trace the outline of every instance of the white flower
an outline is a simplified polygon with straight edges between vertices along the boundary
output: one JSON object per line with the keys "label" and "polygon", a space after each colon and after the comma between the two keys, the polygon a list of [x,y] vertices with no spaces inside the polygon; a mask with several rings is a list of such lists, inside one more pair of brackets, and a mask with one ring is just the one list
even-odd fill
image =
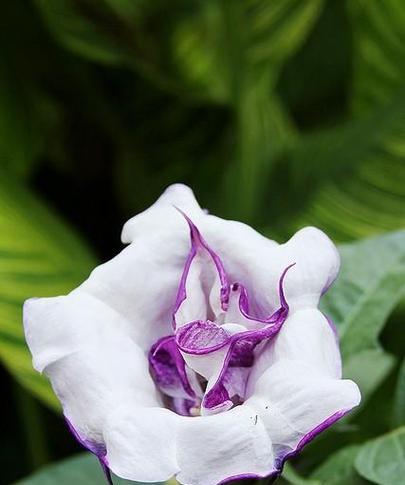
{"label": "white flower", "polygon": [[280,245],[262,236],[246,225],[209,215],[199,207],[190,189],[180,184],[167,189],[152,207],[128,221],[123,228],[122,241],[130,244],[114,259],[96,268],[85,282],[66,296],[28,300],[23,308],[26,338],[33,355],[34,367],[48,376],[63,406],[64,414],[75,436],[99,458],[105,468],[126,479],[150,482],[165,480],[175,475],[181,483],[189,485],[211,485],[242,477],[261,477],[279,473],[285,460],[297,452],[311,439],[359,403],[360,395],[355,382],[341,379],[341,363],[337,338],[333,325],[317,308],[320,297],[338,275],[339,256],[333,244],[321,231],[310,227],[300,230],[287,243]]}

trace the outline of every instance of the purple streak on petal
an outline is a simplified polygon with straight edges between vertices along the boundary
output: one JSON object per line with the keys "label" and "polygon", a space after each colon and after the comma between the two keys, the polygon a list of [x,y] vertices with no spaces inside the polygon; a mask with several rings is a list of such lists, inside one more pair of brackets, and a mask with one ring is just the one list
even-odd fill
{"label": "purple streak on petal", "polygon": [[233,402],[229,393],[222,381],[223,381],[223,378],[218,379],[214,386],[205,395],[202,402],[202,407],[211,411],[215,411],[217,412],[227,410],[233,407]]}
{"label": "purple streak on petal", "polygon": [[157,387],[166,395],[175,398],[182,398],[194,400],[196,396],[194,391],[190,384],[186,371],[186,366],[183,358],[177,347],[175,340],[175,336],[168,336],[160,339],[152,346],[148,355],[151,374]]}
{"label": "purple streak on petal", "polygon": [[181,210],[176,207],[176,208],[185,218],[190,228],[191,248],[186,260],[175,302],[173,314],[173,329],[176,329],[176,323],[175,316],[181,305],[187,299],[186,284],[191,265],[199,249],[202,249],[208,252],[214,263],[217,270],[221,285],[220,296],[221,308],[225,311],[227,310],[229,302],[229,285],[226,273],[222,262],[220,258],[210,247],[204,239],[198,229],[188,216]]}
{"label": "purple streak on petal", "polygon": [[234,345],[232,354],[229,361],[229,367],[252,367],[254,363],[254,356],[253,351],[256,345],[252,340],[247,340],[240,338]]}
{"label": "purple streak on petal", "polygon": [[90,451],[98,457],[106,457],[106,448],[104,443],[97,443],[91,440],[85,439],[87,438],[82,438],[69,419],[65,415],[64,418],[70,431],[76,439],[82,446]]}
{"label": "purple streak on petal", "polygon": [[103,471],[107,481],[109,485],[113,485],[111,474],[108,463],[107,456],[106,458],[107,452],[106,447],[104,443],[97,443],[88,439],[82,438],[69,419],[65,415],[64,418],[69,430],[80,444],[86,449],[95,455],[98,459]]}
{"label": "purple streak on petal", "polygon": [[177,414],[183,416],[191,416],[191,411],[190,413],[191,408],[196,407],[197,407],[197,403],[194,399],[193,401],[188,399],[180,398],[172,398],[171,402],[169,404],[170,409],[171,409]]}

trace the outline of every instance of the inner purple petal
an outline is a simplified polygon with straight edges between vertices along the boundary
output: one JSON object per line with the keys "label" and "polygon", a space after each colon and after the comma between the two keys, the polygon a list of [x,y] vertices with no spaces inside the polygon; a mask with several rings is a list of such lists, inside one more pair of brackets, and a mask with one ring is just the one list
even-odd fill
{"label": "inner purple petal", "polygon": [[206,354],[217,350],[225,345],[229,342],[231,337],[223,328],[212,322],[199,320],[183,326],[176,333],[176,343],[181,351],[191,354]]}
{"label": "inner purple petal", "polygon": [[287,266],[281,275],[279,281],[279,288],[278,286],[279,293],[280,307],[273,313],[263,318],[255,315],[255,316],[250,313],[250,308],[249,299],[247,291],[245,287],[239,283],[234,283],[231,287],[233,291],[240,291],[239,304],[239,309],[241,313],[245,318],[259,322],[267,324],[272,323],[276,323],[281,317],[282,319],[283,314],[288,313],[288,304],[285,297],[284,290],[283,286],[285,278],[288,272],[296,264],[294,263]]}
{"label": "inner purple petal", "polygon": [[[209,413],[223,412],[236,405],[244,403],[247,381],[258,354],[264,348],[260,344],[274,338],[280,330],[288,315],[289,307],[285,297],[283,286],[286,275],[295,263],[287,267],[280,276],[278,288],[280,307],[264,317],[251,314],[248,294],[244,285],[237,283],[229,285],[229,279],[219,255],[210,248],[193,222],[183,213],[190,229],[191,247],[185,263],[174,306],[173,317],[173,334],[158,340],[152,347],[149,353],[150,372],[168,407],[179,414],[192,416],[199,414],[200,408]],[[207,256],[207,264],[214,263],[219,283],[217,306],[221,313],[210,317],[215,321],[207,320],[207,312],[189,323],[183,322],[179,328],[176,315],[183,304],[187,304],[187,282],[192,264],[201,264],[201,260],[194,259],[200,250]],[[238,310],[239,314],[231,313],[238,321],[226,323],[230,292],[239,292]],[[206,302],[210,301],[212,288],[206,288]],[[195,369],[203,369],[206,379],[197,373]],[[203,363],[202,368],[197,362]],[[204,362],[199,359],[209,359]]]}
{"label": "inner purple petal", "polygon": [[159,389],[167,396],[174,398],[181,398],[194,400],[196,396],[194,391],[190,384],[186,370],[186,365],[182,356],[176,344],[174,336],[169,336],[158,340],[151,348],[149,354],[149,362],[151,375]]}

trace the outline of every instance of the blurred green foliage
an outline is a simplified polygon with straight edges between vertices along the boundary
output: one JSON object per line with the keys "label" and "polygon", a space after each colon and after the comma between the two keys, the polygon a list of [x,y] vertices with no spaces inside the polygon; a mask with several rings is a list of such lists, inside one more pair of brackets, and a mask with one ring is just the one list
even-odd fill
{"label": "blurred green foliage", "polygon": [[[97,257],[111,257],[118,248],[119,227],[125,219],[149,205],[169,183],[181,181],[191,185],[203,205],[222,216],[246,221],[273,238],[283,240],[304,224],[315,224],[340,243],[343,260],[342,276],[325,298],[324,310],[336,320],[341,337],[346,373],[360,383],[364,403],[355,414],[312,443],[283,478],[284,482],[333,485],[369,483],[399,484],[403,478],[405,441],[403,428],[405,412],[404,353],[404,339],[405,243],[405,152],[405,3],[399,0],[16,0],[2,7],[0,35],[0,359],[16,381],[46,405],[57,410],[56,401],[46,381],[33,372],[23,338],[20,307],[26,298],[67,292],[86,276]],[[20,409],[22,427],[42,430],[52,420],[43,408],[27,410],[29,399]],[[44,483],[75,478],[73,461],[25,483]],[[14,469],[3,465],[7,484],[29,468]],[[85,473],[98,473],[90,464]],[[99,478],[83,476],[86,483]]]}

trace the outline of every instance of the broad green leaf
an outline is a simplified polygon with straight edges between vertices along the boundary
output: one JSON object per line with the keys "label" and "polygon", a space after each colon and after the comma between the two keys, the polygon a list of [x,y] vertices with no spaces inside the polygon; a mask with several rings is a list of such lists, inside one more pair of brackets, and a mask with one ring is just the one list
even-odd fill
{"label": "broad green leaf", "polygon": [[15,184],[5,172],[0,172],[0,359],[18,381],[35,395],[49,405],[57,407],[56,399],[46,379],[33,370],[29,351],[25,343],[22,321],[22,305],[26,298],[57,295],[67,293],[86,277],[95,262],[89,251],[70,229],[32,195]]}
{"label": "broad green leaf", "polygon": [[387,318],[405,291],[405,231],[398,231],[393,233],[349,244],[339,246],[342,262],[342,267],[339,277],[324,299],[324,308],[337,324],[339,329],[343,356],[347,357],[364,350],[377,347],[377,338],[382,329]]}
{"label": "broad green leaf", "polygon": [[405,74],[405,12],[403,0],[348,0],[349,11],[352,23],[353,35],[354,58],[353,62],[354,76],[352,99],[354,113],[362,113],[368,111],[377,105],[383,105],[390,101],[395,93],[402,87]]}
{"label": "broad green leaf", "polygon": [[[353,89],[351,95],[351,114],[355,116],[349,122],[326,135],[322,143],[322,133],[315,133],[318,143],[297,145],[297,162],[294,166],[295,176],[301,183],[300,188],[307,181],[318,180],[320,172],[329,175],[318,189],[309,194],[309,204],[302,212],[299,223],[317,225],[339,240],[352,240],[405,227],[405,217],[403,209],[405,198],[405,111],[403,85],[405,70],[405,14],[402,0],[347,0],[349,17],[351,21],[353,41]],[[313,163],[311,157],[319,162]]]}
{"label": "broad green leaf", "polygon": [[[16,483],[15,485],[81,485],[99,485],[107,483],[97,459],[91,453],[86,453],[65,460],[54,465],[49,466],[38,472]],[[133,482],[114,477],[114,485],[127,485],[134,484],[145,485],[138,482]]]}
{"label": "broad green leaf", "polygon": [[383,352],[378,342],[378,338],[391,312],[404,294],[405,288],[405,230],[370,239],[341,246],[342,266],[340,275],[338,279],[323,299],[323,309],[337,324],[340,336],[345,375],[357,379],[364,396],[370,394],[390,370],[394,359]]}
{"label": "broad green leaf", "polygon": [[372,482],[382,485],[397,485],[402,484],[405,476],[405,426],[387,434],[382,436],[365,444],[360,450],[355,461],[356,470],[361,475]]}
{"label": "broad green leaf", "polygon": [[[353,137],[352,146],[330,144],[331,156],[322,151],[316,157],[324,167],[341,176],[324,183],[317,193],[312,195],[310,204],[299,219],[304,223],[312,223],[324,229],[335,238],[342,240],[362,238],[373,234],[405,228],[405,218],[403,207],[405,196],[405,112],[403,86],[405,71],[405,13],[402,0],[347,0],[353,33],[353,86],[351,104],[356,121],[349,124],[348,129]],[[363,125],[364,129],[359,131],[355,128]],[[303,167],[306,161],[299,157]],[[342,168],[346,160],[350,162]]]}
{"label": "broad green leaf", "polygon": [[366,482],[357,474],[354,466],[354,462],[361,446],[359,445],[353,445],[342,448],[332,455],[311,474],[311,479],[316,480],[321,485],[360,485]]}
{"label": "broad green leaf", "polygon": [[359,384],[361,390],[363,402],[375,391],[388,375],[393,368],[396,360],[394,356],[381,349],[373,349],[365,350],[355,353],[348,357],[343,361],[344,367],[344,373],[345,377],[349,377]]}
{"label": "broad green leaf", "polygon": [[397,425],[400,426],[405,425],[405,359],[404,359],[401,366],[399,371],[396,391],[394,409],[394,419]]}
{"label": "broad green leaf", "polygon": [[382,107],[359,119],[354,119],[331,129],[318,131],[296,139],[289,151],[292,191],[292,198],[298,191],[302,198],[302,208],[294,220],[287,223],[289,231],[305,224],[315,225],[326,231],[334,239],[342,241],[364,238],[387,231],[397,230],[405,227],[405,215],[403,209],[405,197],[405,145],[403,141],[405,133],[405,109],[404,92],[402,91],[389,105]]}
{"label": "broad green leaf", "polygon": [[[344,241],[362,238],[405,227],[405,215],[403,209],[405,198],[405,108],[402,75],[405,65],[403,53],[405,37],[404,14],[398,14],[400,2],[392,0],[386,2],[353,0],[348,0],[352,22],[354,42],[354,87],[352,104],[355,117],[345,124],[324,134],[319,132],[298,144],[295,149],[293,171],[301,189],[308,180],[312,186],[312,191],[307,191],[308,203],[293,225],[312,224],[324,230],[335,239]],[[313,181],[323,178],[323,182],[315,188]],[[395,18],[391,27],[390,18]]]}
{"label": "broad green leaf", "polygon": [[[310,194],[310,201],[308,207],[295,219],[294,227],[310,224],[315,225],[323,230],[336,240],[345,241],[364,238],[390,231],[394,231],[405,227],[405,214],[403,210],[403,206],[405,199],[405,159],[392,157],[388,153],[368,160],[355,168],[348,167],[342,175],[323,183],[317,192]],[[351,158],[351,154],[345,155],[342,150],[341,156]]]}

